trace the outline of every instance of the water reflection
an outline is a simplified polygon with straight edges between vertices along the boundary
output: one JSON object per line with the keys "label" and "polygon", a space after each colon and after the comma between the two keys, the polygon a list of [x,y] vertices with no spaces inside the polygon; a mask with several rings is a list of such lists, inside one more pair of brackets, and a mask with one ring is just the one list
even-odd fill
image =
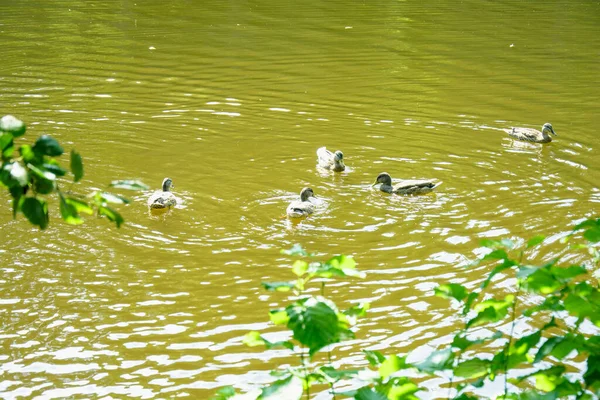
{"label": "water reflection", "polygon": [[[149,215],[146,201],[149,193],[129,194],[133,202],[121,209],[128,223],[117,232],[107,221],[90,216],[82,226],[62,225],[57,207],[52,208],[52,227],[41,233],[8,212],[0,215],[0,267],[5,288],[0,304],[5,353],[0,356],[2,398],[47,398],[119,396],[154,398],[187,395],[204,399],[225,383],[249,390],[272,379],[267,370],[296,362],[287,351],[250,349],[240,342],[247,330],[259,330],[277,341],[287,338],[267,323],[267,311],[286,302],[285,294],[262,292],[259,282],[290,280],[289,261],[278,252],[296,242],[322,257],[340,253],[354,255],[368,279],[335,282],[329,290],[342,305],[373,301],[369,315],[357,326],[357,340],[338,347],[339,365],[351,368],[366,364],[360,348],[424,354],[427,340],[446,344],[458,323],[456,310],[430,295],[437,282],[451,280],[475,288],[487,270],[463,267],[480,252],[479,239],[509,237],[521,244],[534,233],[549,236],[531,258],[541,260],[564,255],[559,242],[573,223],[596,212],[600,197],[595,149],[597,56],[600,44],[591,4],[528,4],[508,0],[495,4],[441,2],[435,11],[413,2],[349,5],[338,2],[247,6],[220,2],[156,4],[21,4],[3,12],[4,73],[0,93],[5,111],[27,120],[31,137],[47,132],[83,154],[87,173],[77,191],[104,187],[113,179],[135,176],[150,184],[172,176],[182,203],[163,216]],[[399,178],[437,178],[444,184],[425,196],[390,196],[368,186],[384,170]],[[559,138],[545,146],[513,141],[504,130],[549,118],[561,129]],[[313,187],[323,203],[315,214],[297,224],[285,218],[285,208],[303,186]],[[343,173],[326,173],[315,168],[317,147],[342,148],[348,168]],[[427,396],[437,397],[441,379],[431,378]],[[538,34],[548,20],[555,27],[550,36]],[[500,293],[509,284],[498,274]]]}

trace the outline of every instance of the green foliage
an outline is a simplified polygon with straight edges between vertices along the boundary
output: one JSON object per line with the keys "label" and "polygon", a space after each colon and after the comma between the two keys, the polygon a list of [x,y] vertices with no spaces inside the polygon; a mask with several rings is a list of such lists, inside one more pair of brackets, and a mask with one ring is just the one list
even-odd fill
{"label": "green foliage", "polygon": [[[61,178],[67,174],[67,170],[63,169],[56,157],[60,157],[65,152],[57,140],[48,135],[41,135],[32,146],[24,144],[16,148],[14,139],[24,135],[26,131],[25,123],[8,114],[0,119],[0,149],[2,161],[0,172],[0,186],[6,188],[13,199],[13,219],[20,212],[34,225],[42,229],[48,228],[50,217],[48,203],[44,196],[58,193],[60,215],[67,224],[76,225],[83,223],[80,213],[91,215],[95,212],[113,222],[119,227],[123,224],[124,219],[117,211],[109,207],[108,204],[126,204],[130,201],[123,197],[105,192],[94,192],[86,197],[68,194],[62,191],[59,186],[62,182]],[[73,176],[73,183],[80,181],[84,175],[82,158],[76,151],[71,150],[70,170]],[[115,181],[110,185],[116,188],[144,190],[149,187],[138,181]]]}
{"label": "green foliage", "polygon": [[[323,283],[329,278],[365,276],[356,270],[354,259],[337,255],[325,263],[302,259],[295,260],[291,268],[296,281],[263,283],[264,288],[271,291],[290,293],[294,301],[286,307],[271,311],[269,315],[274,325],[288,327],[292,340],[271,343],[257,332],[250,332],[243,340],[247,345],[286,349],[300,354],[300,366],[289,368],[284,377],[263,389],[257,399],[277,398],[298,399],[304,394],[308,400],[311,386],[328,383],[332,398],[351,397],[357,400],[391,400],[418,399],[416,393],[423,389],[411,377],[427,375],[449,376],[448,397],[457,400],[467,400],[479,398],[486,385],[495,380],[503,379],[504,393],[497,398],[512,399],[555,399],[562,398],[597,399],[600,392],[600,335],[590,334],[590,324],[600,327],[600,289],[596,279],[588,275],[589,266],[599,266],[600,219],[581,222],[568,238],[579,234],[589,242],[572,248],[586,250],[593,257],[589,265],[562,265],[556,258],[541,266],[529,265],[523,262],[526,251],[545,242],[543,236],[534,236],[520,250],[509,240],[487,240],[481,243],[491,250],[473,264],[489,266],[489,273],[481,285],[473,290],[456,283],[443,283],[434,290],[436,296],[458,302],[463,326],[453,335],[452,342],[415,362],[409,362],[410,355],[385,355],[378,351],[362,350],[370,366],[364,370],[338,370],[331,365],[312,367],[311,358],[324,348],[353,337],[352,326],[354,317],[363,316],[369,305],[357,305],[342,313],[332,301],[322,296],[309,296],[304,293],[306,287],[316,278]],[[486,292],[497,276],[516,282],[510,292],[497,298]],[[335,391],[335,385],[342,379],[352,379],[355,389],[343,392]],[[284,254],[308,257],[307,253],[298,245]],[[521,323],[533,328],[524,335],[515,334],[515,326]],[[525,296],[528,304],[537,299],[536,304],[527,308],[521,305]],[[573,356],[582,369],[573,373]],[[214,399],[236,398],[224,396],[219,392]],[[579,329],[584,322],[589,323],[584,332]],[[482,334],[481,326],[492,333]]]}

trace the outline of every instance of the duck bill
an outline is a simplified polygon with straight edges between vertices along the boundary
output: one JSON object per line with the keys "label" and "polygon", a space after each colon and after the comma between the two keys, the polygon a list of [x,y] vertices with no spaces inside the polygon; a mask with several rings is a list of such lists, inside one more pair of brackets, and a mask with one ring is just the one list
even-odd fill
{"label": "duck bill", "polygon": [[556,136],[558,136],[556,132],[552,129],[551,128],[551,133]]}
{"label": "duck bill", "polygon": [[378,183],[376,180],[371,186],[372,187],[376,186]]}

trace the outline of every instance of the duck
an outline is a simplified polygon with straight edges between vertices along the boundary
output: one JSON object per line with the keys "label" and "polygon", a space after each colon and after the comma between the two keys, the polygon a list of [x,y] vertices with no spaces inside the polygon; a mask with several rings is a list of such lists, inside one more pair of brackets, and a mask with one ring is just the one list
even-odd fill
{"label": "duck", "polygon": [[300,195],[300,201],[292,201],[288,206],[286,212],[288,217],[295,218],[300,218],[305,217],[313,213],[315,208],[315,205],[309,201],[309,197],[315,197],[313,190],[308,187],[306,187],[301,190]]}
{"label": "duck", "polygon": [[177,199],[175,195],[170,191],[174,186],[171,178],[164,178],[162,185],[162,190],[157,191],[151,195],[148,199],[147,204],[150,209],[166,209],[176,205],[177,203]]}
{"label": "duck", "polygon": [[384,192],[403,195],[414,194],[421,194],[430,192],[441,183],[437,183],[432,180],[403,180],[392,186],[392,178],[388,173],[382,172],[377,177],[376,181],[371,185],[374,186],[381,183],[380,190]]}
{"label": "duck", "polygon": [[540,143],[550,143],[552,140],[551,136],[547,133],[551,133],[557,137],[557,134],[550,123],[545,123],[542,127],[541,132],[535,129],[529,128],[518,127],[514,127],[507,133],[512,137],[516,139],[529,142]]}
{"label": "duck", "polygon": [[343,159],[343,154],[339,149],[333,153],[325,148],[327,147],[322,147],[317,150],[318,166],[321,168],[334,171],[335,172],[341,172],[345,170],[345,165]]}

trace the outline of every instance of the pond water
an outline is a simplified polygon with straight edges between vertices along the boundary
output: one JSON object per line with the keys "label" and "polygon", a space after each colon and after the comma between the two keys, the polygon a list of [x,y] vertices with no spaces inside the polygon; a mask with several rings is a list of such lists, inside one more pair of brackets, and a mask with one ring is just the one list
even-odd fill
{"label": "pond water", "polygon": [[[366,299],[373,307],[357,327],[357,340],[336,349],[336,365],[349,368],[366,365],[361,347],[399,354],[418,348],[434,338],[437,346],[461,323],[454,308],[431,295],[436,284],[454,280],[474,288],[483,278],[486,268],[468,269],[463,265],[483,251],[478,242],[484,238],[511,238],[520,243],[537,234],[549,236],[530,257],[539,262],[564,253],[559,240],[580,219],[597,216],[600,204],[598,148],[600,61],[600,4],[596,2],[448,1],[319,2],[219,1],[23,1],[0,4],[0,37],[3,57],[0,73],[0,114],[12,114],[28,123],[27,141],[47,133],[84,155],[85,178],[71,190],[84,194],[115,179],[139,178],[157,190],[165,176],[172,178],[182,204],[165,216],[150,216],[145,204],[149,193],[128,193],[133,203],[119,209],[128,223],[119,230],[105,220],[88,217],[84,225],[73,227],[62,222],[54,198],[50,226],[45,232],[34,229],[21,215],[13,221],[9,195],[0,192],[0,268],[2,272],[0,308],[0,398],[207,398],[219,387],[232,384],[243,391],[272,380],[267,371],[294,362],[285,352],[246,347],[240,340],[248,330],[271,331],[267,311],[288,301],[285,294],[263,292],[260,281],[291,279],[290,260],[278,252],[297,242],[323,259],[335,254],[353,255],[368,278],[336,281],[327,291],[343,308]],[[421,196],[391,196],[369,187],[382,170],[397,178],[435,178],[443,183],[433,193]],[[306,186],[313,188],[321,203],[317,213],[297,225],[284,218],[286,205]],[[539,127],[550,121],[559,136],[547,146],[513,142],[503,130],[512,126]],[[316,151],[320,146],[343,150],[349,170],[339,174],[325,174],[315,169]],[[436,398],[440,379],[426,380],[424,398]]]}

